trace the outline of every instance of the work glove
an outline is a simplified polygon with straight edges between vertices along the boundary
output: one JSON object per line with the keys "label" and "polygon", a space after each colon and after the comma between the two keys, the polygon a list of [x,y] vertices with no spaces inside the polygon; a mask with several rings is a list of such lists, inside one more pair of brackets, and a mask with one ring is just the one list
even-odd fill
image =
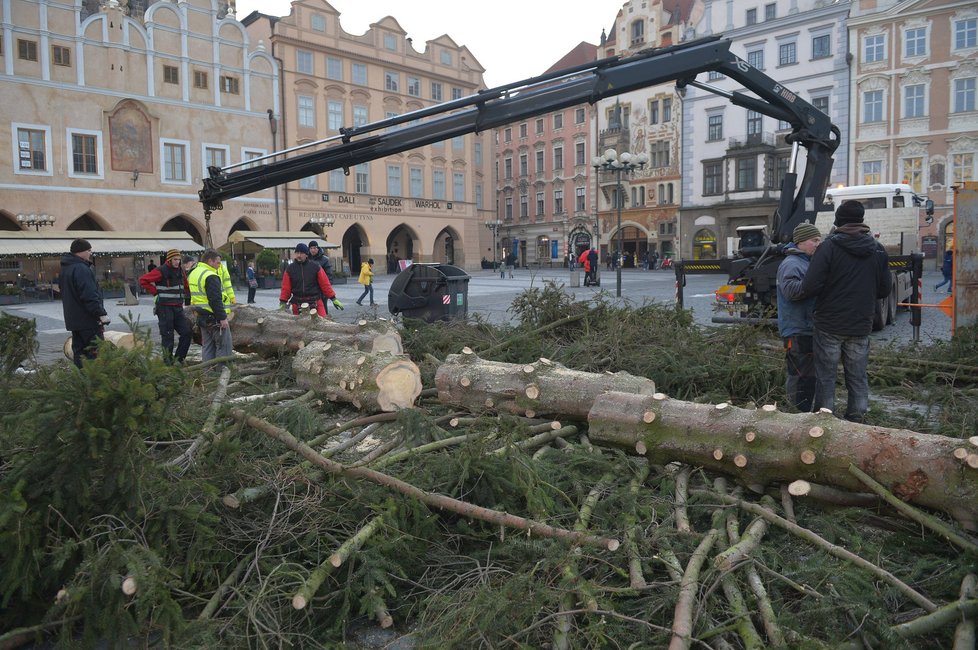
{"label": "work glove", "polygon": [[279,310],[283,311],[287,309],[288,303],[283,301],[280,301]]}
{"label": "work glove", "polygon": [[104,326],[109,324],[111,321],[110,317],[108,315],[104,315],[99,318],[100,323]]}
{"label": "work glove", "polygon": [[334,298],[331,300],[334,307],[340,310],[343,310],[344,308],[343,304],[336,298]]}

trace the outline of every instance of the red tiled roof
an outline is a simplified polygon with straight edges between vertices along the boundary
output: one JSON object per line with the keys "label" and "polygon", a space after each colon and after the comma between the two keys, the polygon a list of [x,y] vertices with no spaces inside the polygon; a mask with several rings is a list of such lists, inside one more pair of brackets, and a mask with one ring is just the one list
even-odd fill
{"label": "red tiled roof", "polygon": [[594,61],[597,57],[597,46],[593,44],[582,41],[556,62],[543,73],[546,74],[558,70],[575,66]]}

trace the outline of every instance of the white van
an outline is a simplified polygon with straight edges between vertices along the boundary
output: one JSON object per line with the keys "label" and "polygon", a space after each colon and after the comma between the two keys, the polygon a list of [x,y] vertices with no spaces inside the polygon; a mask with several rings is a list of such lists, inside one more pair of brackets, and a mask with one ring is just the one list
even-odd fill
{"label": "white van", "polygon": [[920,250],[919,234],[922,218],[929,218],[933,210],[933,202],[925,197],[916,194],[909,184],[873,184],[831,188],[826,191],[824,210],[817,215],[816,223],[825,233],[834,221],[834,210],[846,200],[859,200],[865,209],[864,221],[891,255],[904,255]]}

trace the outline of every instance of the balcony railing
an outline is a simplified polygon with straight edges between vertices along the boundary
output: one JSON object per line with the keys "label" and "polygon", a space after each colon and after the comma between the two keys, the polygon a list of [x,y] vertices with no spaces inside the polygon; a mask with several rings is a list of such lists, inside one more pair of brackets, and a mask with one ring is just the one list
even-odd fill
{"label": "balcony railing", "polygon": [[728,138],[728,148],[739,148],[763,145],[770,146],[775,146],[775,134],[768,132],[749,134],[745,136],[737,136]]}

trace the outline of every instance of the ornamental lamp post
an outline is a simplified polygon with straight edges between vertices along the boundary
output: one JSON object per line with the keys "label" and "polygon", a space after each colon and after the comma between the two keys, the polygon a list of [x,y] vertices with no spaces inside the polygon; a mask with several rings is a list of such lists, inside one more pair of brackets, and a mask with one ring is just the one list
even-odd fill
{"label": "ornamental lamp post", "polygon": [[619,154],[616,150],[610,148],[605,151],[603,156],[595,156],[592,160],[592,165],[596,171],[611,171],[615,172],[616,181],[617,233],[618,240],[616,286],[616,297],[622,297],[622,275],[623,233],[621,225],[622,209],[624,201],[624,194],[621,182],[622,174],[629,174],[644,167],[648,163],[649,157],[645,152],[635,155],[626,151]]}
{"label": "ornamental lamp post", "polygon": [[327,216],[325,217],[314,217],[310,219],[310,223],[319,226],[321,238],[328,241],[328,236],[325,229],[333,226],[336,220],[331,216]]}
{"label": "ornamental lamp post", "polygon": [[502,224],[502,222],[497,219],[497,220],[485,222],[485,227],[491,231],[493,236],[493,273],[496,269],[497,253],[497,237],[498,231]]}
{"label": "ornamental lamp post", "polygon": [[37,232],[41,226],[53,226],[55,222],[55,218],[47,214],[40,214],[33,213],[29,214],[17,214],[17,222],[23,226],[33,226]]}

